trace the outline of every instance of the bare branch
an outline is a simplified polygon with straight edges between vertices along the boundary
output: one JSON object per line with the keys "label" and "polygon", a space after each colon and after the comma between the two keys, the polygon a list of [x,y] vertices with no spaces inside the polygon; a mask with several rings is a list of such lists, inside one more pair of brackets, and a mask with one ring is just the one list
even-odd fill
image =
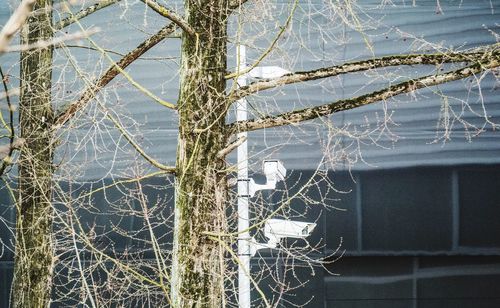
{"label": "bare branch", "polygon": [[122,0],[103,0],[99,2],[84,9],[83,9],[76,13],[66,18],[61,20],[54,25],[54,29],[56,30],[60,30],[72,24],[77,21],[82,19],[95,12],[99,10],[107,7],[120,1]]}
{"label": "bare branch", "polygon": [[160,4],[154,0],[140,0],[143,2],[152,9],[160,15],[169,19],[176,24],[187,33],[190,35],[194,36],[195,32],[189,24],[179,15],[171,10]]}
{"label": "bare branch", "polygon": [[280,28],[280,30],[275,37],[267,49],[261,54],[257,60],[247,67],[243,69],[229,74],[225,76],[226,79],[235,78],[242,75],[247,73],[259,65],[265,57],[267,57],[274,49],[276,45],[279,40],[283,35],[288,28],[292,20],[292,18],[298,5],[298,0],[293,3],[290,13],[287,18],[284,24]]}
{"label": "bare branch", "polygon": [[21,2],[21,3],[9,19],[5,25],[0,32],[0,54],[4,52],[4,51],[8,46],[10,42],[14,36],[24,23],[30,14],[36,1],[37,0],[25,0]]}
{"label": "bare branch", "polygon": [[40,40],[34,43],[30,44],[26,44],[10,46],[4,49],[4,52],[8,53],[9,52],[15,52],[26,51],[34,49],[38,49],[47,48],[51,46],[59,46],[63,43],[67,41],[83,39],[88,37],[100,31],[99,27],[85,31],[80,31],[70,34],[63,35],[49,40]]}
{"label": "bare branch", "polygon": [[438,65],[443,63],[462,62],[472,62],[479,61],[486,54],[488,50],[498,50],[500,44],[498,43],[476,49],[470,52],[456,53],[422,54],[397,55],[347,63],[337,66],[333,66],[310,71],[291,73],[278,78],[258,81],[242,87],[234,91],[230,96],[230,101],[234,101],[241,98],[257,92],[278,87],[284,85],[330,77],[333,77],[338,75],[392,66],[413,65]]}
{"label": "bare branch", "polygon": [[161,163],[154,159],[145,152],[132,138],[118,121],[108,113],[107,117],[115,126],[125,138],[132,147],[145,159],[155,167],[159,169],[169,173],[174,174],[176,169],[174,166],[168,166]]}
{"label": "bare branch", "polygon": [[9,113],[9,124],[6,123],[1,112],[0,113],[0,119],[2,123],[9,133],[9,144],[4,146],[0,146],[0,159],[2,159],[2,163],[0,166],[0,176],[2,176],[6,170],[7,166],[11,164],[12,158],[13,153],[16,148],[22,146],[24,139],[19,139],[15,140],[14,114],[14,107],[11,102],[10,97],[9,89],[8,89],[6,76],[4,75],[3,71],[0,66],[0,75],[5,92],[5,96]]}
{"label": "bare branch", "polygon": [[[3,92],[5,93],[0,93],[0,99],[5,99],[3,98],[9,99],[7,98],[14,96],[18,96],[20,94],[20,90],[19,88],[15,88],[10,90]],[[8,109],[10,109],[9,107]]]}
{"label": "bare branch", "polygon": [[84,91],[82,96],[76,101],[70,104],[68,108],[57,115],[54,123],[57,128],[63,125],[68,121],[80,110],[85,107],[88,102],[93,99],[98,92],[112,80],[125,68],[158,43],[164,39],[175,30],[176,26],[174,23],[171,23],[164,27],[155,34],[142,43],[136,48],[123,57],[120,61],[113,65],[98,79],[94,85],[90,86]]}
{"label": "bare branch", "polygon": [[[155,57],[141,57],[137,60],[150,60],[154,61],[171,60],[177,60],[181,58],[178,56],[167,57],[167,56],[161,57],[163,56],[159,56]],[[65,49],[66,48],[78,48],[90,50],[95,51],[100,51],[100,50],[94,47],[86,45],[74,45],[64,44]],[[104,49],[103,47],[103,49],[106,53],[111,54],[117,55],[123,57],[127,54],[121,53],[114,50],[108,49]],[[173,38],[174,36],[169,34],[169,38]],[[55,46],[55,48],[60,48],[63,46]]]}
{"label": "bare branch", "polygon": [[223,149],[217,153],[217,157],[222,158],[220,157],[224,157],[227,155],[242,144],[247,140],[247,137],[243,136],[235,140],[228,145]]}
{"label": "bare branch", "polygon": [[433,86],[456,80],[466,78],[478,73],[500,66],[500,52],[490,53],[486,59],[482,59],[481,63],[477,63],[460,69],[445,73],[425,76],[420,78],[399,83],[380,90],[354,98],[344,100],[340,100],[329,104],[297,110],[273,116],[269,116],[264,118],[236,122],[228,125],[229,131],[233,133],[244,131],[251,131],[266,128],[282,126],[301,122],[314,119],[332,114],[338,112],[353,109],[383,100],[404,93],[409,93],[421,88]]}
{"label": "bare branch", "polygon": [[229,4],[229,8],[232,10],[238,9],[241,6],[249,0],[230,0]]}
{"label": "bare branch", "polygon": [[[20,148],[24,145],[25,141],[26,140],[22,138],[18,138],[9,143],[10,144],[0,146],[0,159],[4,160],[12,155],[13,151]],[[0,176],[3,172],[4,168],[2,165],[2,171],[0,174]]]}

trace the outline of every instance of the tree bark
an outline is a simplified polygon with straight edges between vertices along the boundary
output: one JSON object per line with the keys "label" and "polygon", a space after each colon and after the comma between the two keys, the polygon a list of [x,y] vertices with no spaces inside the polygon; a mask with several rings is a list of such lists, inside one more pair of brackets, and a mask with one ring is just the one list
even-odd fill
{"label": "tree bark", "polygon": [[278,78],[257,81],[242,87],[230,94],[230,100],[234,101],[251,94],[285,85],[314,80],[337,76],[343,74],[353,73],[358,72],[387,67],[414,65],[440,65],[446,63],[455,63],[459,62],[470,63],[479,63],[483,61],[485,57],[491,58],[500,54],[499,48],[500,43],[484,46],[469,52],[454,52],[435,54],[413,54],[386,56],[384,57],[345,63],[344,64],[307,71],[291,73]]}
{"label": "tree bark", "polygon": [[227,231],[225,212],[227,192],[226,169],[224,158],[217,155],[225,146],[227,139],[225,131],[225,118],[227,107],[227,100],[225,95],[226,49],[226,36],[228,5],[227,0],[186,0],[185,4],[186,20],[196,35],[183,34],[182,41],[181,81],[178,105],[179,117],[179,135],[176,174],[176,192],[174,250],[172,273],[172,307],[224,307],[224,278],[225,270],[224,249],[221,244],[211,240],[204,235],[203,231],[222,232]]}
{"label": "tree bark", "polygon": [[[25,143],[21,150],[19,161],[19,197],[16,207],[16,236],[13,293],[13,307],[47,307],[50,303],[53,260],[53,251],[51,237],[52,214],[51,197],[51,186],[53,145],[52,141],[51,126],[53,119],[53,112],[51,101],[52,47],[42,49],[37,49],[21,52],[20,119],[20,131]],[[37,0],[34,9],[35,14],[31,15],[21,33],[21,44],[31,44],[41,40],[49,40],[53,37],[51,8],[52,0]]]}
{"label": "tree bark", "polygon": [[291,125],[329,115],[335,113],[357,108],[393,97],[400,94],[413,92],[420,89],[466,78],[500,66],[500,58],[498,53],[491,53],[490,57],[486,57],[474,64],[463,68],[448,72],[437,74],[429,75],[399,83],[380,90],[352,98],[340,100],[327,104],[296,110],[276,115],[244,121],[235,122],[228,125],[228,130],[233,134],[243,131],[252,131],[260,129]]}

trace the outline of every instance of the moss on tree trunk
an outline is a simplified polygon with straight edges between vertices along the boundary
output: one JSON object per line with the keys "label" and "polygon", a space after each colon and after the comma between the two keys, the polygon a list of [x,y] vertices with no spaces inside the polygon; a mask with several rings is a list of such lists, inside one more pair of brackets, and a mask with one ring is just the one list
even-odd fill
{"label": "moss on tree trunk", "polygon": [[182,60],[180,93],[178,105],[179,117],[179,138],[176,177],[176,215],[173,264],[172,273],[172,298],[174,307],[221,307],[223,302],[225,265],[224,249],[221,245],[205,236],[203,231],[223,232],[227,230],[225,213],[227,190],[225,160],[216,154],[225,146],[227,137],[224,130],[227,101],[225,97],[226,48],[227,0],[213,0],[207,1],[187,0],[185,4],[187,21],[197,35],[184,34],[182,42]]}
{"label": "moss on tree trunk", "polygon": [[[50,301],[52,275],[53,253],[51,238],[52,210],[51,203],[51,186],[53,145],[50,125],[53,119],[51,100],[52,48],[26,51],[21,52],[21,68],[20,121],[21,137],[25,139],[25,143],[21,150],[19,161],[19,197],[16,207],[16,234],[15,257],[13,293],[13,307],[47,307]],[[52,15],[51,10],[52,0],[38,0],[35,5],[34,12],[23,27],[21,35],[21,44],[30,44],[40,40],[50,40],[52,36]]]}

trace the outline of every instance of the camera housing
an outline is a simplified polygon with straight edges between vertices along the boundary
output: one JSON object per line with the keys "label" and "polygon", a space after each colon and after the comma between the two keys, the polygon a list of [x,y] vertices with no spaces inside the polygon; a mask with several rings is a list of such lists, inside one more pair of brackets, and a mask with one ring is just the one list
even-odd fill
{"label": "camera housing", "polygon": [[254,68],[247,74],[251,77],[257,79],[269,79],[278,78],[291,73],[291,71],[282,68],[277,66],[259,66]]}
{"label": "camera housing", "polygon": [[239,179],[238,181],[240,196],[249,197],[254,197],[255,193],[260,190],[275,189],[278,182],[284,180],[286,175],[286,169],[283,165],[281,161],[277,160],[263,160],[263,171],[266,178],[266,184],[257,184],[252,178],[248,179]]}
{"label": "camera housing", "polygon": [[279,240],[286,237],[291,238],[305,238],[309,236],[316,227],[316,223],[303,222],[297,221],[278,219],[270,219],[266,221],[264,231],[265,236],[269,239],[269,243],[272,242],[279,242]]}
{"label": "camera housing", "polygon": [[277,182],[282,181],[285,179],[286,173],[286,168],[285,168],[280,160],[264,160],[263,165],[263,170],[266,177],[268,183],[271,182]]}
{"label": "camera housing", "polygon": [[296,238],[303,239],[307,237],[312,233],[316,226],[316,223],[313,223],[296,221],[280,219],[268,219],[265,224],[264,230],[264,234],[268,239],[268,243],[259,243],[252,237],[250,240],[250,253],[253,257],[259,249],[272,249],[276,248],[281,239],[286,238]]}

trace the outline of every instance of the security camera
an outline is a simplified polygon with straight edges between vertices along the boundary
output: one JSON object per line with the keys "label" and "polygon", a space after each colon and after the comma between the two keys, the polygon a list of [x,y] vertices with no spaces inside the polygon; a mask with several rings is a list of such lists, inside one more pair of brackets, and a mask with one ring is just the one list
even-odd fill
{"label": "security camera", "polygon": [[263,163],[263,170],[265,175],[268,182],[273,181],[277,182],[279,181],[283,181],[286,175],[286,169],[283,165],[281,161],[277,160],[265,160]]}
{"label": "security camera", "polygon": [[278,78],[291,73],[290,71],[277,66],[260,66],[253,68],[248,74],[250,77],[258,79],[269,79]]}
{"label": "security camera", "polygon": [[269,243],[275,242],[277,243],[281,239],[286,237],[293,238],[305,238],[309,236],[312,232],[316,226],[316,223],[312,223],[279,219],[268,219],[265,225],[264,232],[265,236],[269,239]]}
{"label": "security camera", "polygon": [[259,243],[252,237],[249,244],[250,250],[250,255],[254,256],[258,250],[267,248],[272,249],[276,248],[279,242],[283,238],[305,238],[309,236],[316,227],[316,223],[312,223],[295,221],[279,219],[270,219],[266,221],[264,231],[265,236],[269,239],[267,243]]}
{"label": "security camera", "polygon": [[238,180],[240,196],[249,197],[253,197],[257,191],[262,190],[271,189],[275,189],[277,182],[284,180],[286,175],[286,169],[283,165],[280,160],[265,160],[263,163],[263,170],[266,177],[266,184],[257,184],[252,178],[248,179],[242,179]]}

